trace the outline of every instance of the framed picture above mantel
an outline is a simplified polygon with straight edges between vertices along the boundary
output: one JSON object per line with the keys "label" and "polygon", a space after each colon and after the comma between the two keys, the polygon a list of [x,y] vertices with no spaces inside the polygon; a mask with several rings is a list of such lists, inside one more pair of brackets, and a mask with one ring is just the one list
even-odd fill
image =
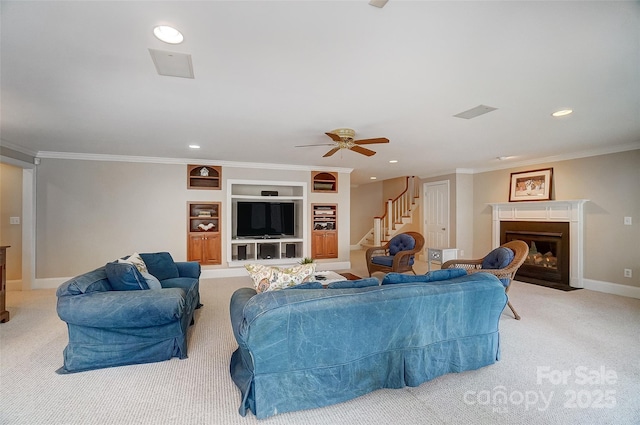
{"label": "framed picture above mantel", "polygon": [[523,172],[511,173],[510,183],[509,202],[530,201],[546,201],[551,200],[551,195],[553,168],[547,168]]}

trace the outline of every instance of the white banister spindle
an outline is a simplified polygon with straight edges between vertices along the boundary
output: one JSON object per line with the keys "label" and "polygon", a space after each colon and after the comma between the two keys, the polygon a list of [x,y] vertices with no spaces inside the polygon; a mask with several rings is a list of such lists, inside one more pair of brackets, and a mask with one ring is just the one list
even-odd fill
{"label": "white banister spindle", "polygon": [[374,221],[374,228],[373,232],[374,240],[373,242],[374,246],[381,246],[381,235],[382,223],[380,218],[375,216]]}
{"label": "white banister spindle", "polygon": [[387,202],[387,218],[386,235],[390,235],[392,232],[393,228],[393,203],[391,199],[390,198]]}

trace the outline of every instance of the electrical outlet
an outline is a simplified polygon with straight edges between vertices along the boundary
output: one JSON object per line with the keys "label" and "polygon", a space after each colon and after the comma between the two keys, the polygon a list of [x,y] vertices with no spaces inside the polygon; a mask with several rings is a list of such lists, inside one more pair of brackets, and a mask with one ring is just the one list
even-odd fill
{"label": "electrical outlet", "polygon": [[632,217],[624,217],[624,225],[632,225]]}
{"label": "electrical outlet", "polygon": [[631,278],[632,276],[632,269],[624,269],[624,277],[627,278]]}
{"label": "electrical outlet", "polygon": [[19,225],[20,223],[20,217],[10,217],[10,224],[13,225]]}

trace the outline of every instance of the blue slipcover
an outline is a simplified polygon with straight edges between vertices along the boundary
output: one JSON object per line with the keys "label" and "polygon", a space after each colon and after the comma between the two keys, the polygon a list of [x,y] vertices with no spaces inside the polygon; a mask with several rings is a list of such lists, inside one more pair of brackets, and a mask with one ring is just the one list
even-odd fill
{"label": "blue slipcover", "polygon": [[244,416],[249,409],[260,419],[279,413],[324,406],[348,400],[381,388],[398,388],[417,385],[447,373],[470,370],[493,364],[499,357],[498,320],[507,300],[504,288],[495,276],[483,272],[434,283],[429,282],[328,290],[274,291],[257,294],[253,288],[241,288],[233,294],[230,304],[232,328],[239,347],[231,357],[230,374],[241,392],[240,414]]}
{"label": "blue slipcover", "polygon": [[187,328],[193,321],[194,310],[199,306],[199,286],[200,264],[196,262],[175,262],[179,277],[161,280],[162,290],[113,290],[107,277],[106,267],[102,267],[71,279],[57,289],[57,312],[61,320],[67,322],[69,341],[63,353],[64,365],[56,371],[61,374],[122,365],[163,361],[174,357],[187,358]]}

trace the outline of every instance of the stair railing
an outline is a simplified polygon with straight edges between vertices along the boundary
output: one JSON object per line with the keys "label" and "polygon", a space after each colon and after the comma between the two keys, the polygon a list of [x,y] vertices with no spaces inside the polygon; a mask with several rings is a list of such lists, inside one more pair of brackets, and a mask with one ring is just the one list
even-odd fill
{"label": "stair railing", "polygon": [[403,192],[394,199],[390,199],[385,202],[385,212],[382,216],[374,217],[373,237],[375,246],[380,246],[383,239],[392,234],[396,225],[402,223],[402,218],[408,216],[412,206],[419,195],[419,188],[416,182],[415,176],[406,176],[406,186]]}

